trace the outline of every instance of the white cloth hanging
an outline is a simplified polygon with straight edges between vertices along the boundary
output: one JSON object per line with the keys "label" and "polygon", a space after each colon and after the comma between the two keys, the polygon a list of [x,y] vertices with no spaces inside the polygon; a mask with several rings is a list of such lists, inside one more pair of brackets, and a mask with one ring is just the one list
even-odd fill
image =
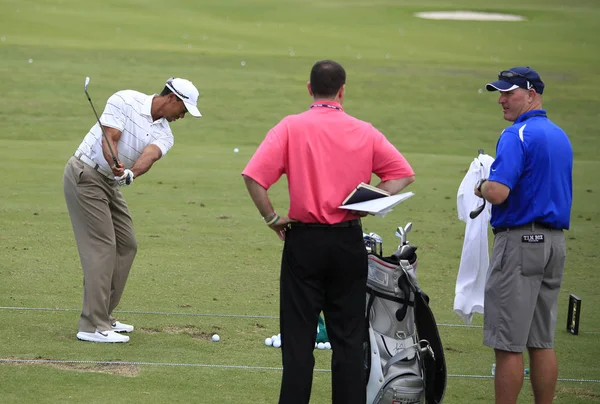
{"label": "white cloth hanging", "polygon": [[486,154],[480,154],[471,164],[467,173],[459,186],[457,197],[457,204],[458,218],[466,224],[465,235],[455,290],[454,312],[458,314],[466,324],[471,324],[473,313],[483,314],[485,285],[489,263],[488,226],[491,215],[491,204],[487,202],[485,208],[477,218],[469,219],[469,213],[482,204],[483,200],[474,194],[475,185],[480,179],[488,177],[494,158]]}

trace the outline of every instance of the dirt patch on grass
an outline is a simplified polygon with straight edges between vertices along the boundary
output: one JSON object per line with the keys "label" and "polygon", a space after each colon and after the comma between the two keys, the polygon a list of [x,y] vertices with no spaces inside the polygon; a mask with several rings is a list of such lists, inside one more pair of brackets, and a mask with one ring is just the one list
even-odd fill
{"label": "dirt patch on grass", "polygon": [[136,328],[136,332],[139,332],[145,334],[156,334],[160,333],[173,334],[185,334],[190,336],[196,339],[211,340],[213,334],[221,329],[221,327],[213,326],[211,331],[203,330],[196,326],[190,325],[180,326],[168,325],[161,328]]}
{"label": "dirt patch on grass", "polygon": [[559,398],[576,397],[580,399],[590,400],[590,402],[596,402],[600,400],[600,394],[596,393],[593,389],[587,387],[581,386],[576,387],[563,385],[561,387],[560,382],[556,389],[555,398]]}
{"label": "dirt patch on grass", "polygon": [[167,326],[163,327],[162,332],[169,334],[187,334],[193,338],[198,339],[210,340],[215,331],[221,329],[218,327],[213,327],[213,331],[204,331],[196,326],[189,325],[185,326]]}
{"label": "dirt patch on grass", "polygon": [[139,366],[135,365],[115,364],[89,364],[67,363],[48,363],[46,366],[62,370],[97,373],[104,373],[127,377],[136,377],[140,371]]}
{"label": "dirt patch on grass", "polygon": [[181,327],[177,326],[165,326],[162,331],[168,334],[185,334],[190,335],[192,338],[205,339],[209,340],[212,334],[202,331],[198,327],[194,326],[185,326]]}
{"label": "dirt patch on grass", "polygon": [[145,334],[156,334],[160,332],[160,330],[155,328],[147,328],[137,327],[136,329],[136,333],[137,332]]}
{"label": "dirt patch on grass", "polygon": [[[140,372],[139,366],[130,364],[117,364],[105,363],[101,364],[91,363],[77,363],[57,361],[52,363],[50,359],[38,359],[30,362],[26,361],[12,362],[4,362],[1,364],[12,366],[23,366],[27,365],[32,366],[43,366],[55,369],[61,370],[81,372],[92,373],[102,373],[128,377],[136,377]],[[20,360],[17,358],[11,358],[15,360]]]}

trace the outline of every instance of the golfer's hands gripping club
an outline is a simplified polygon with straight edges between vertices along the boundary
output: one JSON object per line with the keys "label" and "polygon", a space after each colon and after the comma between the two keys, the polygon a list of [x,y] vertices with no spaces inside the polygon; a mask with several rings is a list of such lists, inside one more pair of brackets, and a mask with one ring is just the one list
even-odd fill
{"label": "golfer's hands gripping club", "polygon": [[126,171],[123,164],[118,162],[116,162],[114,166],[113,164],[111,167],[112,174],[116,177],[122,177]]}
{"label": "golfer's hands gripping club", "polygon": [[[121,176],[115,176],[115,180],[117,180],[120,186],[127,186],[132,184],[134,180],[134,174],[131,170],[127,169],[125,169],[123,175]],[[113,171],[114,173],[114,169],[113,167]]]}

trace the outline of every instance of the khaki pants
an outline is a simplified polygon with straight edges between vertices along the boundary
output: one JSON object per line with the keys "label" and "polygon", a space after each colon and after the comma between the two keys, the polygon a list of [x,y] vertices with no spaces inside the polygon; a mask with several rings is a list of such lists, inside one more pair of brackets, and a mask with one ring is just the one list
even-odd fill
{"label": "khaki pants", "polygon": [[116,181],[105,176],[76,158],[72,156],[65,166],[63,181],[65,198],[72,224],[83,271],[84,280],[83,307],[79,322],[79,331],[88,332],[111,330],[111,323],[115,321],[111,314],[120,301],[137,249],[137,242],[134,235],[132,220],[126,203]]}

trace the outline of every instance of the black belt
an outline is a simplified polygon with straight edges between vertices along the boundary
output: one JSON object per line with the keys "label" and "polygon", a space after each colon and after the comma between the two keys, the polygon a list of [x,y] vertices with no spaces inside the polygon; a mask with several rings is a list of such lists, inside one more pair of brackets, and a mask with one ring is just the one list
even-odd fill
{"label": "black belt", "polygon": [[312,223],[294,222],[290,223],[291,227],[319,228],[344,228],[361,227],[361,223],[360,219],[355,219],[349,221],[341,222],[333,224],[316,223]]}
{"label": "black belt", "polygon": [[542,223],[537,222],[533,222],[525,225],[513,227],[506,227],[492,228],[492,231],[495,236],[498,233],[516,230],[528,230],[535,231],[536,229],[553,230],[559,230]]}

